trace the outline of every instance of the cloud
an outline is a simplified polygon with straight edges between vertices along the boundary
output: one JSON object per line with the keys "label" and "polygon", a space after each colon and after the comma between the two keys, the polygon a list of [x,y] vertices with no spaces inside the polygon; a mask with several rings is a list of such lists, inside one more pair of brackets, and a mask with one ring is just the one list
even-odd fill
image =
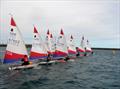
{"label": "cloud", "polygon": [[112,1],[104,0],[100,1],[96,0],[90,0],[92,1],[84,0],[79,0],[81,1],[75,0],[76,1],[70,0],[56,1],[54,0],[50,1],[44,0],[46,1],[31,0],[27,1],[21,0],[23,1],[17,1],[13,0],[13,1],[6,0],[4,1],[2,0],[1,3],[1,16],[0,16],[2,23],[0,23],[0,30],[1,28],[0,34],[2,39],[0,40],[7,40],[8,35],[9,23],[10,18],[9,13],[12,13],[14,16],[14,18],[20,29],[27,44],[32,42],[33,23],[34,24],[35,24],[39,31],[43,36],[44,39],[44,37],[48,28],[57,36],[58,35],[61,28],[63,28],[65,33],[67,37],[71,34],[73,34],[77,41],[76,42],[78,46],[79,44],[80,36],[85,35],[88,40],[89,38],[91,42],[96,42],[92,44],[96,44],[94,46],[101,47],[103,46],[97,42],[99,40],[105,42],[103,41],[107,41],[106,45],[109,44],[114,45],[113,41],[111,44],[111,40],[114,40],[116,45],[120,45],[116,42],[118,42],[120,36],[119,35],[119,17],[120,13],[119,10],[120,6],[120,2],[116,0],[110,0]]}

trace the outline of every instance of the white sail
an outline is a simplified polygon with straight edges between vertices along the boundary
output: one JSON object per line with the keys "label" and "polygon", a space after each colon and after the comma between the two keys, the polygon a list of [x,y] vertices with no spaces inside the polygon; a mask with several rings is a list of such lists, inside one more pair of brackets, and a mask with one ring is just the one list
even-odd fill
{"label": "white sail", "polygon": [[81,40],[80,47],[79,45],[78,49],[80,52],[85,52],[85,44],[84,35]]}
{"label": "white sail", "polygon": [[56,46],[55,57],[63,57],[67,56],[68,53],[67,46],[66,38],[65,37],[62,29],[61,28],[60,36],[58,38],[58,42],[57,40]]}
{"label": "white sail", "polygon": [[87,39],[86,48],[87,53],[88,52],[92,52],[92,50],[90,46],[89,41]]}
{"label": "white sail", "polygon": [[55,51],[55,40],[51,32],[50,37],[50,49],[51,47],[50,51],[52,52],[53,55]]}
{"label": "white sail", "polygon": [[50,34],[49,29],[48,29],[46,38],[45,43],[46,48],[48,53],[50,52]]}
{"label": "white sail", "polygon": [[[10,38],[8,40],[7,46],[6,50],[9,51],[16,53],[21,54],[27,55],[27,52],[24,41],[23,40],[22,36],[18,28],[16,27],[18,26],[12,26],[11,24]],[[13,28],[13,32],[12,30]]]}
{"label": "white sail", "polygon": [[53,37],[52,32],[51,34],[48,28],[46,39],[46,45],[48,53],[53,54],[55,51],[55,41]]}
{"label": "white sail", "polygon": [[71,34],[70,40],[69,38],[67,45],[68,43],[68,53],[71,54],[69,55],[76,54],[76,50],[74,40],[72,35]]}
{"label": "white sail", "polygon": [[12,16],[11,19],[11,27],[10,36],[8,40],[6,51],[4,59],[4,63],[10,63],[18,61],[22,60],[20,59],[24,57],[24,55],[28,55],[27,50],[25,46],[25,44],[22,37],[21,33],[16,24]]}
{"label": "white sail", "polygon": [[43,41],[36,28],[35,26],[34,29],[34,40],[32,46],[30,55],[30,59],[34,59],[32,60],[37,59],[46,58],[47,56],[47,50],[46,49]]}

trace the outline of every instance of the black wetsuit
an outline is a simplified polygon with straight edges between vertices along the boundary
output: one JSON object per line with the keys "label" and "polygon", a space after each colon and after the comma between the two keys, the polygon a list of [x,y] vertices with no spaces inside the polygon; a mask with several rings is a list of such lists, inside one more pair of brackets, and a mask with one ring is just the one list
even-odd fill
{"label": "black wetsuit", "polygon": [[52,58],[50,54],[49,54],[47,58],[47,62],[49,62]]}
{"label": "black wetsuit", "polygon": [[66,61],[70,59],[68,56],[64,59]]}
{"label": "black wetsuit", "polygon": [[23,61],[22,65],[29,65],[31,63],[28,61],[24,61],[24,59],[20,60]]}
{"label": "black wetsuit", "polygon": [[80,53],[77,53],[76,56],[80,56]]}
{"label": "black wetsuit", "polygon": [[29,65],[30,64],[29,61],[26,61],[21,64],[23,65]]}
{"label": "black wetsuit", "polygon": [[87,56],[87,53],[85,51],[84,56]]}

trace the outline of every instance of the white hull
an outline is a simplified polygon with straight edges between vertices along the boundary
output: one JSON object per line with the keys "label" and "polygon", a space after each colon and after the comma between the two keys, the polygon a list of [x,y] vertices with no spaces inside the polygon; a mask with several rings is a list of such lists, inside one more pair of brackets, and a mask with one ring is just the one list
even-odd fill
{"label": "white hull", "polygon": [[11,67],[9,67],[9,70],[17,70],[26,69],[30,69],[35,67],[39,65],[37,64],[31,64],[29,65],[22,65],[24,66],[20,65]]}
{"label": "white hull", "polygon": [[50,61],[48,62],[41,62],[37,64],[39,65],[45,65],[55,63],[57,61]]}
{"label": "white hull", "polygon": [[68,61],[72,62],[76,61],[74,59],[69,59]]}

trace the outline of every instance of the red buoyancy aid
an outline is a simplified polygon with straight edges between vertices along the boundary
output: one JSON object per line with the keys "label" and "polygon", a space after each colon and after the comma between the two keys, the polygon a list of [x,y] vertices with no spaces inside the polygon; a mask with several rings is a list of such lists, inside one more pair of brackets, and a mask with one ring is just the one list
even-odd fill
{"label": "red buoyancy aid", "polygon": [[23,58],[25,63],[26,62],[28,61],[28,57],[26,56]]}

